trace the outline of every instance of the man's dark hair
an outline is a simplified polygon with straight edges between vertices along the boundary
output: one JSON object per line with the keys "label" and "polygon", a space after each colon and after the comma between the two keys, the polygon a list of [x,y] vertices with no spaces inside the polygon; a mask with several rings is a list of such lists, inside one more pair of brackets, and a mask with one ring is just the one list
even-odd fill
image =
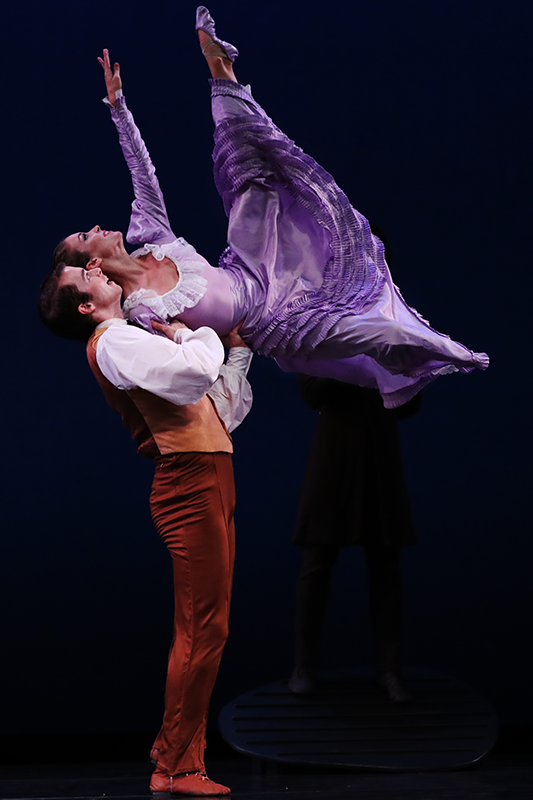
{"label": "man's dark hair", "polygon": [[55,249],[53,256],[53,267],[55,268],[61,264],[77,267],[86,268],[88,263],[91,259],[89,252],[82,252],[69,248],[66,244],[66,240],[61,240]]}
{"label": "man's dark hair", "polygon": [[87,342],[97,324],[93,320],[92,315],[81,314],[78,309],[78,305],[91,301],[91,295],[87,292],[80,292],[75,285],[60,286],[59,281],[66,264],[60,261],[42,282],[38,304],[38,309],[41,319],[51,332],[64,338],[73,339]]}

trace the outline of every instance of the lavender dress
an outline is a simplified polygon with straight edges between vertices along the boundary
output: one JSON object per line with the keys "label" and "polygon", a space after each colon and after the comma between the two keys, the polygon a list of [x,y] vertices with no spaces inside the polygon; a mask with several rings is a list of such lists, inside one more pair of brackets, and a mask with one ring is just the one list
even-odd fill
{"label": "lavender dress", "polygon": [[193,247],[172,232],[153,164],[122,96],[111,111],[131,174],[135,193],[127,241],[143,246],[133,256],[151,252],[158,261],[169,256],[176,264],[178,275],[176,287],[163,296],[142,288],[125,299],[125,315],[150,329],[150,318],[168,320],[178,316],[193,329],[207,324],[223,335],[244,318],[241,334],[253,350],[275,358],[283,370],[324,376],[380,390],[386,407],[400,406],[440,374],[488,367],[488,356],[471,351],[431,328],[403,299],[391,279],[380,240],[372,235],[367,220],[354,209],[331,176],[275,126],[245,87],[227,80],[212,80],[212,109],[216,127],[214,158],[215,181],[229,218],[228,247],[221,257],[219,269],[211,266]]}

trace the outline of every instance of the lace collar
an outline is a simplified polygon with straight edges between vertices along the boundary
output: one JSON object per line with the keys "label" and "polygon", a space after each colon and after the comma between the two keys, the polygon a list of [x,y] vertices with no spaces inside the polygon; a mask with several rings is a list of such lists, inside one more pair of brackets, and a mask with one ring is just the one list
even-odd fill
{"label": "lace collar", "polygon": [[157,294],[154,290],[141,288],[128,296],[124,301],[123,310],[126,319],[134,320],[139,316],[136,312],[142,305],[144,312],[147,308],[157,317],[166,320],[172,319],[182,313],[185,309],[194,307],[204,295],[207,289],[207,279],[203,276],[206,261],[196,252],[195,248],[180,237],[172,242],[160,245],[147,243],[133,253],[133,257],[137,257],[151,253],[157,261],[161,261],[168,256],[176,265],[178,276],[177,284],[168,292],[162,295]]}

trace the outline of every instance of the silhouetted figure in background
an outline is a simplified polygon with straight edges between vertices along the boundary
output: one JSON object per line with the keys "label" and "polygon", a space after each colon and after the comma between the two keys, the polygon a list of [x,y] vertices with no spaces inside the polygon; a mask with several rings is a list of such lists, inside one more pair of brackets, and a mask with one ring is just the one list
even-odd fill
{"label": "silhouetted figure in background", "polygon": [[314,691],[319,650],[333,567],[342,546],[363,545],[368,569],[370,606],[378,680],[392,701],[405,702],[412,699],[399,678],[402,635],[402,596],[399,560],[401,548],[415,541],[403,471],[396,422],[399,412],[405,417],[414,412],[413,401],[401,410],[386,410],[378,392],[329,379],[298,375],[299,388],[307,404],[321,413],[312,443],[300,501],[298,520],[293,542],[303,547],[303,562],[297,586],[296,635],[295,645],[296,665],[288,686],[295,694],[310,694]]}

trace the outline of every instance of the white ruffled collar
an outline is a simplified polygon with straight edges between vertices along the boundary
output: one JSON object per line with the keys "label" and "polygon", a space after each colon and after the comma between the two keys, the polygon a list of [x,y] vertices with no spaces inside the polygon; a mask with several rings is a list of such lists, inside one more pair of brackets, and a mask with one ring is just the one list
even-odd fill
{"label": "white ruffled collar", "polygon": [[135,258],[151,253],[157,261],[161,261],[167,256],[172,258],[172,253],[178,256],[187,253],[196,253],[196,249],[181,237],[179,237],[171,242],[159,245],[154,243],[146,243],[140,248],[134,251],[131,256]]}
{"label": "white ruffled collar", "polygon": [[146,317],[147,311],[153,313],[154,316],[168,321],[182,313],[185,309],[194,307],[204,295],[207,289],[207,280],[203,275],[205,268],[205,261],[190,244],[180,237],[172,242],[160,245],[147,243],[141,248],[135,251],[132,256],[137,257],[151,253],[157,261],[161,261],[167,256],[175,263],[178,273],[178,279],[176,285],[168,292],[162,295],[157,294],[154,290],[141,288],[129,295],[124,301],[123,310],[125,318],[143,323],[142,317]]}

